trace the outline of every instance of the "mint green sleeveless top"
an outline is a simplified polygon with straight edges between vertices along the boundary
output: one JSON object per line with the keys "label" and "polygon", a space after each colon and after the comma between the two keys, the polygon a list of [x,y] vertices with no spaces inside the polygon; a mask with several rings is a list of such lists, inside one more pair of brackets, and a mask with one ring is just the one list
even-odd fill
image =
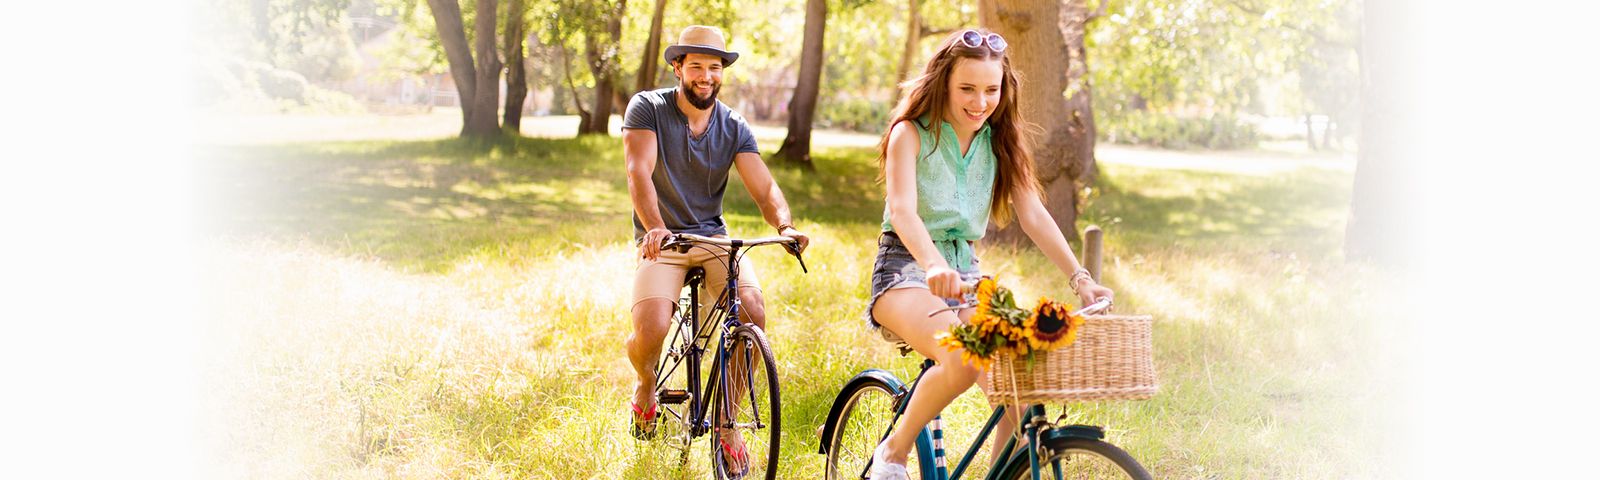
{"label": "mint green sleeveless top", "polygon": [[[939,121],[940,135],[938,145],[934,145],[934,135],[924,126],[929,124],[930,117],[926,116],[912,123],[920,138],[916,167],[918,214],[945,260],[956,270],[972,269],[973,248],[971,243],[981,239],[986,231],[998,163],[990,144],[991,132],[987,122],[977,133],[963,156],[954,128],[947,122]],[[885,232],[892,232],[889,209],[886,203],[881,229]]]}

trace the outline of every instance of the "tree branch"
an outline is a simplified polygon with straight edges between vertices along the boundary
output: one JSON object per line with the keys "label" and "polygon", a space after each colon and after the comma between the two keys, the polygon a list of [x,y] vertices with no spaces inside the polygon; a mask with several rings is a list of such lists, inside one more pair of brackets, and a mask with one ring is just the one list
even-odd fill
{"label": "tree branch", "polygon": [[1099,4],[1095,11],[1088,16],[1085,20],[1086,24],[1098,18],[1103,17],[1106,13],[1110,0],[1100,0]]}
{"label": "tree branch", "polygon": [[934,29],[923,26],[919,33],[920,37],[924,38],[929,36],[944,35],[955,30],[952,28],[940,28]]}

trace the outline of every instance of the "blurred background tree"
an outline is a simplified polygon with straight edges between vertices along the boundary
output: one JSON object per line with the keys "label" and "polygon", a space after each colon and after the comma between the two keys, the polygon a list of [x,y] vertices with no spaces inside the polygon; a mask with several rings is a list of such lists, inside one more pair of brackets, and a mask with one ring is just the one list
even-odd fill
{"label": "blurred background tree", "polygon": [[[502,128],[517,132],[522,115],[579,115],[581,133],[608,132],[630,95],[640,89],[668,87],[676,82],[660,53],[686,25],[703,24],[721,27],[742,59],[726,72],[722,100],[757,124],[782,125],[805,109],[813,117],[790,128],[796,143],[814,127],[881,133],[899,93],[898,82],[919,72],[937,42],[954,29],[980,25],[977,0],[825,0],[814,103],[801,109],[795,94],[801,80],[807,0],[773,0],[685,2],[626,0],[561,0],[546,2],[496,0],[497,18],[493,74],[506,101],[498,106]],[[1309,149],[1349,150],[1359,129],[1361,0],[1086,0],[1081,10],[1099,15],[1083,25],[1085,66],[1095,137],[1100,141],[1174,148],[1249,148],[1264,140],[1302,140]],[[212,0],[203,4],[200,53],[203,103],[244,110],[343,112],[409,112],[460,107],[464,103],[435,19],[419,0]],[[459,3],[465,43],[475,43],[476,0]]]}
{"label": "blurred background tree", "polygon": [[[1268,117],[1297,117],[1310,136],[1348,138],[1357,119],[1359,19],[1359,0],[1298,1],[1294,0],[1127,0],[1108,3],[1107,16],[1090,27],[1089,48],[1099,68],[1091,68],[1101,137],[1112,142],[1144,144],[1173,148],[1235,148],[1252,146],[1261,138],[1263,129],[1278,128],[1272,134],[1284,136],[1284,127],[1267,123]],[[1331,146],[1334,140],[1307,140],[1318,148]]]}

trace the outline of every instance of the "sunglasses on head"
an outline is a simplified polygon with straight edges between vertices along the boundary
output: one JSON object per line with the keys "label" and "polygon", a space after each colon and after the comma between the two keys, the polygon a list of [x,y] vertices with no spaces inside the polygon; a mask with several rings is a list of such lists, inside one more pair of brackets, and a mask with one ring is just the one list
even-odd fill
{"label": "sunglasses on head", "polygon": [[960,38],[960,42],[970,48],[976,48],[982,45],[986,45],[992,50],[996,52],[1003,52],[1007,47],[1007,42],[999,35],[995,33],[991,33],[985,36],[976,30],[969,29],[961,33]]}

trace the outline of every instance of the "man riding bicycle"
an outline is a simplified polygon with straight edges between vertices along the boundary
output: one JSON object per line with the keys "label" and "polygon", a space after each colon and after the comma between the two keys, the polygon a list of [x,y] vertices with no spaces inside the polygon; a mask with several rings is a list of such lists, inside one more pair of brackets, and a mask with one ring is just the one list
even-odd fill
{"label": "man riding bicycle", "polygon": [[[722,201],[730,169],[736,166],[741,178],[767,223],[775,227],[780,235],[796,238],[802,251],[810,239],[793,227],[788,205],[758,151],[754,136],[742,116],[717,100],[724,67],[731,65],[740,55],[726,50],[722,33],[714,27],[690,26],[681,33],[678,43],[667,48],[664,55],[678,80],[677,87],[639,92],[629,102],[623,124],[624,149],[638,253],[631,310],[634,330],[625,343],[638,380],[631,404],[636,438],[652,435],[658,410],[654,368],[689,268],[705,268],[706,292],[719,292],[726,287],[726,255],[695,249],[685,253],[660,249],[663,241],[676,232],[718,237],[728,234],[722,215]],[[737,289],[742,321],[766,328],[763,300],[754,269],[741,257]],[[723,441],[742,448],[742,439],[731,431]]]}

